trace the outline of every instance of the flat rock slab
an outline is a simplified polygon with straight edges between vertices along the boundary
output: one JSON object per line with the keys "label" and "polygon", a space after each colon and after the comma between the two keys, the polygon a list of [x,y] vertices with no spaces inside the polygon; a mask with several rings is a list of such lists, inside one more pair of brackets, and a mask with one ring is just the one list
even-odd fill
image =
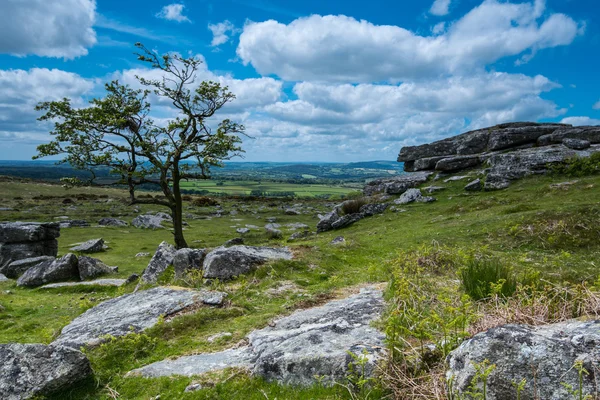
{"label": "flat rock slab", "polygon": [[371,321],[379,317],[384,307],[382,292],[374,289],[363,289],[359,294],[340,300],[333,301],[319,307],[299,311],[275,321],[272,326],[252,332],[248,337],[249,346],[220,352],[181,357],[175,360],[165,360],[134,370],[129,374],[150,377],[181,375],[189,376],[222,369],[226,367],[238,367],[250,369],[254,375],[285,384],[308,386],[314,384],[316,375],[325,377],[325,382],[330,384],[336,381],[343,381],[348,373],[348,365],[354,361],[349,352],[360,355],[366,350],[368,361],[365,374],[372,374],[376,360],[384,352],[384,334],[369,325]]}
{"label": "flat rock slab", "polygon": [[79,351],[72,349],[50,345],[8,343],[10,344],[0,344],[0,398],[4,400],[17,400],[46,395],[71,385],[89,376],[92,372],[88,359]]}
{"label": "flat rock slab", "polygon": [[106,286],[114,286],[118,287],[126,284],[127,279],[100,279],[96,280],[79,282],[65,282],[55,283],[44,285],[39,288],[44,289],[57,288],[66,287],[89,286],[91,285]]}
{"label": "flat rock slab", "polygon": [[140,332],[155,325],[161,316],[170,316],[197,304],[220,305],[227,294],[213,291],[198,291],[167,287],[158,287],[152,289],[124,295],[104,302],[88,310],[65,327],[54,343],[76,348],[83,346],[91,346],[101,343],[104,335],[111,335],[116,337],[123,336],[131,332]]}
{"label": "flat rock slab", "polygon": [[204,260],[203,267],[203,274],[205,278],[230,279],[234,277],[251,271],[259,265],[271,260],[289,260],[293,258],[291,251],[287,248],[254,247],[250,246],[237,245],[235,246],[218,248],[209,253]]}

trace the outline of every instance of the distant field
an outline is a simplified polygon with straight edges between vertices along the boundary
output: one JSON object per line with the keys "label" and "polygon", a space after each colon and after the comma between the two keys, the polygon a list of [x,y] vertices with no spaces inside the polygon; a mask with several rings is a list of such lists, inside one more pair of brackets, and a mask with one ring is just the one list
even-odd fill
{"label": "distant field", "polygon": [[211,193],[224,193],[230,195],[248,195],[257,190],[263,192],[269,193],[292,192],[299,197],[314,197],[320,195],[345,195],[360,189],[359,188],[335,186],[319,184],[296,184],[268,182],[250,181],[226,181],[220,182],[217,180],[207,180],[205,181],[194,181],[182,182],[182,189],[206,190]]}

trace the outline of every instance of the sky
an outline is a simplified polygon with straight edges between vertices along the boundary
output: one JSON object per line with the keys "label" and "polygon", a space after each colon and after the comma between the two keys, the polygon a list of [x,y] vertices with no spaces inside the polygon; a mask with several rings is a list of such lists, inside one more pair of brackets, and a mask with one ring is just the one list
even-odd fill
{"label": "sky", "polygon": [[[426,143],[470,130],[511,121],[549,121],[580,125],[600,125],[600,3],[596,0],[420,0],[404,1],[304,0],[300,1],[254,0],[0,0],[0,160],[27,160],[35,154],[37,145],[50,141],[51,124],[39,122],[36,103],[70,97],[75,105],[84,107],[91,98],[104,96],[103,83],[116,80],[136,87],[135,75],[151,77],[154,72],[136,60],[134,43],[139,42],[160,54],[172,52],[204,59],[197,79],[212,80],[228,86],[237,97],[217,115],[244,124],[248,136],[243,143],[246,161],[320,161],[343,162],[395,159],[401,146]],[[157,106],[156,118],[174,118],[176,110]]]}

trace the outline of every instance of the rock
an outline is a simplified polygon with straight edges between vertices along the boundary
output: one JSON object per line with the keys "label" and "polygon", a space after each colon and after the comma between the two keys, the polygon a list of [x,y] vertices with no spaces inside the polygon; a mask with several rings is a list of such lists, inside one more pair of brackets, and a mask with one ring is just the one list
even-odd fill
{"label": "rock", "polygon": [[98,224],[102,226],[103,226],[124,227],[129,225],[127,222],[119,219],[113,218],[103,218],[99,220]]}
{"label": "rock", "polygon": [[270,239],[281,239],[283,236],[283,234],[281,230],[267,227],[265,228],[267,236]]}
{"label": "rock", "polygon": [[467,184],[464,188],[467,191],[479,191],[481,190],[483,186],[481,182],[481,179],[477,178],[479,179],[476,179]]}
{"label": "rock", "polygon": [[108,266],[101,261],[97,259],[85,256],[79,256],[78,259],[78,264],[79,276],[82,281],[95,278],[104,275],[116,273],[118,272],[118,267],[112,267]]}
{"label": "rock", "polygon": [[145,270],[142,272],[141,281],[144,283],[156,283],[159,277],[173,262],[176,251],[175,247],[166,242],[163,241],[158,247]]}
{"label": "rock", "polygon": [[224,338],[230,338],[233,336],[232,333],[228,332],[220,332],[222,333],[215,334],[208,337],[207,340],[209,343],[213,343],[218,340]]}
{"label": "rock", "polygon": [[448,356],[449,369],[446,377],[454,381],[453,387],[460,393],[465,393],[475,373],[474,363],[481,363],[486,359],[497,366],[488,377],[487,398],[491,400],[513,399],[517,397],[512,382],[520,382],[523,378],[527,382],[521,395],[521,399],[534,399],[534,383],[537,388],[536,398],[551,400],[560,400],[572,397],[563,384],[571,385],[575,390],[579,390],[578,373],[573,366],[576,360],[583,360],[583,365],[591,374],[582,376],[582,397],[589,395],[594,396],[596,392],[595,375],[595,367],[600,361],[600,321],[580,321],[573,320],[554,324],[534,327],[525,325],[504,325],[478,334],[463,343]]}
{"label": "rock", "polygon": [[14,211],[14,208],[8,207],[0,207],[0,211]]}
{"label": "rock", "polygon": [[103,251],[108,247],[104,245],[104,241],[101,237],[97,239],[92,239],[85,242],[77,246],[70,248],[71,251],[79,252],[84,253],[95,253]]}
{"label": "rock", "polygon": [[185,249],[180,249],[175,252],[172,263],[175,271],[175,278],[180,279],[185,276],[186,273],[191,270],[202,270],[202,264],[206,255],[206,251],[203,249],[199,249],[183,248]]}
{"label": "rock", "polygon": [[[9,278],[8,278],[4,275],[0,273],[0,282],[4,282],[9,281]],[[1,309],[0,309],[1,312],[3,310]]]}
{"label": "rock", "polygon": [[83,227],[89,227],[90,225],[87,221],[83,220],[63,220],[65,221],[60,221],[59,224],[60,228],[64,228]]}
{"label": "rock", "polygon": [[428,186],[421,189],[426,193],[430,194],[440,191],[447,189],[445,187],[437,186]]}
{"label": "rock", "polygon": [[355,214],[350,214],[344,215],[332,223],[331,226],[332,229],[340,229],[348,226],[364,218],[364,215],[360,213],[353,213]]}
{"label": "rock", "polygon": [[576,184],[580,181],[579,180],[575,180],[573,181],[569,181],[556,183],[550,184],[550,188],[557,189],[567,189],[567,188]]}
{"label": "rock", "polygon": [[58,243],[56,239],[60,236],[60,226],[56,223],[15,222],[9,222],[7,223],[0,223],[0,273],[5,273],[4,270],[7,265],[14,261],[42,256],[49,256],[56,257],[58,249]]}
{"label": "rock", "polygon": [[189,385],[185,388],[184,392],[192,392],[197,391],[202,389],[202,385],[198,383],[194,383]]}
{"label": "rock", "polygon": [[269,230],[270,229],[277,229],[281,228],[281,225],[276,223],[269,223],[265,225],[265,229]]}
{"label": "rock", "polygon": [[481,157],[478,155],[473,156],[457,156],[447,157],[442,159],[434,166],[437,171],[451,172],[458,171],[474,167],[480,165],[482,162]]}
{"label": "rock", "polygon": [[39,264],[46,261],[51,261],[55,259],[55,257],[47,256],[36,257],[23,259],[12,262],[0,270],[9,278],[16,279],[20,276],[26,271],[30,268]]}
{"label": "rock", "polygon": [[242,235],[246,234],[250,232],[250,229],[246,228],[237,228],[236,231],[238,233],[241,235]]}
{"label": "rock", "polygon": [[276,217],[268,217],[266,218],[267,222],[271,223],[275,223],[277,219]]}
{"label": "rock", "polygon": [[370,204],[366,204],[362,206],[361,206],[360,210],[359,210],[361,214],[366,217],[372,216],[377,214],[381,214],[387,209],[388,205],[389,204],[381,203],[372,203]]}
{"label": "rock", "polygon": [[155,215],[148,214],[140,215],[136,217],[132,220],[132,226],[143,229],[162,229],[165,227],[161,224],[164,222],[172,222],[172,218],[168,214],[164,213],[159,213]]}
{"label": "rock", "polygon": [[155,325],[161,317],[168,317],[198,304],[221,304],[226,294],[221,292],[188,290],[180,288],[157,287],[151,289],[128,294],[101,303],[74,319],[71,323],[63,328],[61,333],[54,343],[60,345],[76,348],[96,345],[105,340],[106,335],[117,337],[123,336],[131,332],[139,333]]}
{"label": "rock", "polygon": [[301,229],[305,229],[309,228],[309,226],[303,223],[287,223],[289,224],[284,225],[292,230]]}
{"label": "rock", "polygon": [[150,253],[146,252],[140,252],[136,254],[135,257],[138,258],[146,257],[150,256]]}
{"label": "rock", "polygon": [[127,284],[127,279],[98,279],[96,280],[77,282],[62,282],[49,284],[41,286],[40,289],[46,289],[66,287],[94,286],[112,286],[119,287]]}
{"label": "rock", "polygon": [[448,178],[444,180],[444,183],[453,182],[463,180],[467,178],[468,178],[468,176],[460,175],[458,176],[453,176]]}
{"label": "rock", "polygon": [[372,376],[376,362],[384,352],[384,335],[369,324],[383,311],[384,304],[381,291],[371,289],[362,289],[361,293],[345,299],[333,301],[319,307],[299,311],[275,321],[268,327],[250,333],[248,337],[249,346],[220,352],[181,357],[175,360],[169,359],[148,365],[133,371],[127,375],[150,377],[156,377],[177,375],[190,376],[231,367],[251,369],[253,375],[288,385],[308,386],[316,383],[316,376],[325,378],[324,384],[331,385],[335,382],[346,382],[349,364],[353,363],[352,353],[360,357],[366,351],[365,377]]}
{"label": "rock", "polygon": [[293,241],[310,237],[312,233],[308,230],[305,230],[301,232],[296,232],[289,236],[288,241]]}
{"label": "rock", "polygon": [[508,188],[510,185],[510,181],[506,180],[508,179],[503,179],[502,176],[488,176],[485,181],[484,188],[487,191],[500,190]]}
{"label": "rock", "polygon": [[231,239],[224,243],[223,247],[229,247],[237,245],[243,245],[244,243],[244,242],[243,238],[239,237]]}
{"label": "rock", "polygon": [[284,211],[285,214],[288,215],[300,215],[301,213],[301,212],[295,209],[291,208],[286,208]]}
{"label": "rock", "polygon": [[591,144],[590,142],[586,140],[569,138],[565,138],[562,143],[567,147],[571,149],[578,150],[583,150],[588,148],[592,145]]}
{"label": "rock", "polygon": [[340,219],[340,215],[334,210],[327,214],[322,218],[320,220],[317,225],[317,233],[325,232],[333,229],[332,224],[339,219]]}
{"label": "rock", "polygon": [[401,195],[398,199],[393,202],[398,205],[402,205],[410,203],[417,201],[420,201],[423,197],[420,190],[418,189],[409,189]]}
{"label": "rock", "polygon": [[551,134],[545,135],[538,138],[537,143],[538,146],[547,146],[547,145],[563,143],[565,139],[577,139],[589,141],[590,143],[595,144],[600,143],[600,127],[596,126],[581,126],[579,127],[570,127],[558,129]]}
{"label": "rock", "polygon": [[341,244],[346,242],[345,238],[343,236],[339,236],[335,238],[329,243],[333,245]]}
{"label": "rock", "polygon": [[367,197],[377,193],[394,194],[403,194],[407,189],[416,187],[426,182],[433,173],[428,171],[422,171],[420,172],[408,173],[389,179],[382,179],[374,180],[368,183],[363,190],[363,192]]}
{"label": "rock", "polygon": [[80,351],[53,345],[8,343],[10,344],[0,344],[0,398],[7,400],[17,400],[24,399],[52,394],[58,390],[67,388],[91,375],[92,371],[88,359]]}
{"label": "rock", "polygon": [[59,259],[45,261],[27,270],[17,281],[17,285],[20,286],[31,287],[40,286],[47,283],[65,281],[76,279],[79,279],[78,260],[74,254],[69,253]]}
{"label": "rock", "polygon": [[127,285],[136,282],[140,277],[139,275],[134,273],[135,274],[131,274],[126,280],[124,284],[125,285]]}
{"label": "rock", "polygon": [[288,260],[292,259],[292,254],[288,248],[274,248],[262,247],[240,246],[233,246],[228,248],[222,247],[211,251],[206,257],[203,265],[204,277],[213,279],[216,278],[223,280],[230,279],[234,277],[251,271],[259,265],[271,260],[277,260],[281,259]]}
{"label": "rock", "polygon": [[487,149],[489,151],[501,150],[519,146],[526,144],[531,144],[536,143],[538,138],[544,135],[551,134],[561,127],[560,125],[551,124],[549,125],[544,124],[542,125],[535,125],[519,127],[497,130],[493,130],[490,134]]}

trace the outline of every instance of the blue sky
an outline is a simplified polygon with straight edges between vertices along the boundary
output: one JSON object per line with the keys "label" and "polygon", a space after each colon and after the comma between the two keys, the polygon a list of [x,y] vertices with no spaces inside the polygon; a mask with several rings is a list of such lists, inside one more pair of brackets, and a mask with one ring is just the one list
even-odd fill
{"label": "blue sky", "polygon": [[[37,145],[49,140],[51,126],[36,121],[35,103],[67,97],[82,106],[93,96],[102,96],[102,82],[116,79],[135,86],[134,74],[149,76],[153,73],[135,60],[133,44],[139,41],[160,53],[171,52],[201,56],[206,61],[198,77],[227,84],[238,98],[220,115],[243,123],[253,139],[244,139],[247,161],[352,161],[382,159],[393,160],[402,146],[427,142],[477,128],[510,121],[557,121],[577,125],[600,124],[600,81],[598,75],[600,56],[600,4],[591,0],[549,0],[511,1],[485,0],[355,1],[195,0],[180,1],[158,0],[4,0],[0,2],[0,159],[30,159]],[[174,110],[159,106],[156,118],[175,117]]]}

